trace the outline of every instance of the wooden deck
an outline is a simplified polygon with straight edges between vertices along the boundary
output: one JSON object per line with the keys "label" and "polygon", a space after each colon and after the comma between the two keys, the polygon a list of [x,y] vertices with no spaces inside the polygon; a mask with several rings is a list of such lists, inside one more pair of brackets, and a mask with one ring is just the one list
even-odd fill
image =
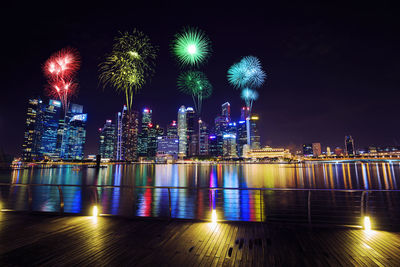
{"label": "wooden deck", "polygon": [[24,266],[28,265],[63,266],[79,265],[102,266],[151,266],[155,265],[186,266],[317,266],[400,266],[400,234],[382,231],[373,231],[369,233],[359,229],[339,228],[312,228],[289,225],[250,223],[220,223],[214,224],[203,222],[146,220],[99,217],[96,222],[92,217],[59,217],[43,215],[29,215],[4,212],[0,214],[0,266]]}

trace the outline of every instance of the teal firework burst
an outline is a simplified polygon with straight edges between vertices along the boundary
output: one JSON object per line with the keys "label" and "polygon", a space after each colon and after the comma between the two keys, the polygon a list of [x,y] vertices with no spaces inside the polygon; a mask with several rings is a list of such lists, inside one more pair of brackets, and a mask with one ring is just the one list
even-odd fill
{"label": "teal firework burst", "polygon": [[176,34],[171,46],[172,52],[177,59],[179,63],[182,67],[187,66],[198,66],[205,62],[211,53],[211,43],[208,37],[203,31],[196,28],[188,27],[182,30],[181,32]]}
{"label": "teal firework burst", "polygon": [[200,115],[202,104],[202,100],[210,97],[212,93],[212,86],[208,79],[204,73],[199,71],[186,71],[179,75],[177,83],[179,90],[184,93],[192,96],[196,110]]}

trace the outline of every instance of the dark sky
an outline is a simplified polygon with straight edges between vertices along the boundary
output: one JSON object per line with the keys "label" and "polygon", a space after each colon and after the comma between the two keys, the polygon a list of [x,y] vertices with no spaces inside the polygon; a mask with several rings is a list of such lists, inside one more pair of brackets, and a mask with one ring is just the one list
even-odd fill
{"label": "dark sky", "polygon": [[150,1],[149,6],[141,6],[135,1],[127,1],[121,6],[110,0],[107,5],[64,2],[62,6],[41,5],[36,1],[31,5],[2,6],[2,24],[3,67],[1,72],[0,133],[0,146],[8,153],[20,155],[28,97],[44,96],[44,87],[46,83],[40,67],[52,53],[66,46],[73,46],[81,52],[82,66],[78,76],[80,87],[78,97],[72,101],[82,105],[88,114],[86,155],[96,153],[98,142],[97,129],[103,125],[106,119],[114,119],[114,114],[122,108],[124,97],[115,93],[111,88],[103,90],[99,85],[97,65],[111,48],[113,37],[119,32],[136,28],[146,33],[154,43],[160,47],[155,76],[135,98],[134,109],[141,109],[145,106],[152,108],[154,121],[165,127],[168,122],[175,119],[180,105],[192,105],[191,98],[178,92],[176,88],[176,80],[179,70],[169,51],[169,44],[175,33],[185,26],[196,26],[204,30],[210,37],[214,51],[208,62],[202,69],[208,76],[214,87],[214,95],[204,102],[203,117],[209,124],[220,111],[220,105],[226,101],[231,103],[232,117],[237,118],[242,104],[239,95],[226,81],[226,72],[230,65],[246,55],[253,55],[259,57],[268,75],[266,83],[259,91],[260,96],[254,107],[254,112],[259,113],[261,119],[259,125],[262,143],[277,146],[291,146],[309,142],[321,142],[322,146],[343,146],[344,135],[350,134],[354,137],[357,148],[370,145],[400,145],[399,100],[400,75],[400,24],[395,6],[386,1],[362,2],[347,1],[342,4],[335,0],[334,4],[308,3],[299,0],[297,5],[281,1],[277,4],[259,4],[241,0],[240,5],[229,4],[218,6],[219,0],[210,5],[200,1],[187,1],[185,5],[160,4]]}

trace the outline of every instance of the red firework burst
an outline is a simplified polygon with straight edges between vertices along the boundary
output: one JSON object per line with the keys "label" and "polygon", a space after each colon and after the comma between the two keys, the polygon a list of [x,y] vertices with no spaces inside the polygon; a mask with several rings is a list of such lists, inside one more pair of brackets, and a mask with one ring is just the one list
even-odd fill
{"label": "red firework burst", "polygon": [[54,97],[60,100],[62,103],[65,113],[68,111],[69,103],[70,98],[77,92],[77,87],[78,85],[75,81],[75,76],[77,71],[80,67],[80,57],[78,51],[75,49],[67,47],[53,54],[45,63],[43,67],[44,73],[48,80],[47,92],[50,97]]}
{"label": "red firework burst", "polygon": [[77,71],[80,67],[80,58],[79,54],[76,49],[71,48],[67,47],[53,54],[45,63],[43,69],[45,74],[49,79],[68,78],[74,77]]}

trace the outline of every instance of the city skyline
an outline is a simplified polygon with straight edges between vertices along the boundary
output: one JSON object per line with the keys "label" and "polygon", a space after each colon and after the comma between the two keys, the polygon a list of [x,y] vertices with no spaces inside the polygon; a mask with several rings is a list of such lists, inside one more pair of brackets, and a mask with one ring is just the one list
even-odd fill
{"label": "city skyline", "polygon": [[[179,72],[177,67],[168,68],[175,63],[170,54],[168,45],[175,32],[187,25],[197,26],[207,32],[212,42],[214,52],[209,61],[202,69],[207,75],[214,88],[214,94],[203,102],[203,117],[206,122],[211,122],[217,113],[216,107],[227,101],[231,103],[233,117],[240,118],[240,109],[245,104],[240,98],[240,92],[231,88],[226,80],[228,66],[245,55],[254,54],[260,58],[268,75],[266,82],[259,91],[260,97],[253,107],[262,119],[258,126],[263,145],[284,146],[300,145],[311,142],[320,142],[324,147],[344,146],[343,138],[346,134],[354,136],[356,148],[371,145],[399,145],[399,125],[397,121],[396,101],[399,93],[395,76],[399,54],[395,48],[398,43],[398,37],[393,35],[397,24],[389,24],[392,18],[389,6],[381,6],[376,9],[368,5],[359,10],[347,5],[347,10],[337,7],[307,4],[303,6],[272,6],[278,11],[276,15],[268,16],[256,14],[256,21],[243,24],[233,20],[234,33],[215,17],[207,21],[202,20],[202,9],[190,17],[184,14],[178,19],[170,20],[168,25],[162,26],[153,21],[155,18],[170,19],[181,10],[153,13],[146,19],[140,16],[135,19],[125,14],[112,20],[104,20],[98,28],[92,26],[101,20],[93,14],[84,19],[85,8],[75,13],[62,12],[48,25],[40,25],[41,33],[34,37],[30,32],[24,38],[32,38],[32,45],[22,48],[23,42],[11,32],[10,37],[15,37],[15,46],[9,48],[13,58],[6,56],[9,72],[2,86],[8,90],[1,106],[0,126],[2,130],[0,147],[7,153],[19,155],[23,137],[27,98],[43,96],[43,89],[46,82],[41,72],[41,65],[49,55],[67,45],[72,45],[80,51],[82,59],[82,67],[78,75],[80,86],[79,95],[71,101],[84,105],[88,114],[86,154],[96,154],[98,145],[97,129],[103,125],[106,119],[114,119],[113,115],[124,104],[123,95],[116,96],[111,89],[102,90],[98,85],[97,65],[108,50],[118,30],[129,30],[136,26],[145,31],[161,49],[155,76],[135,98],[134,110],[142,110],[146,105],[153,110],[155,120],[163,127],[176,118],[177,109],[182,105],[193,106],[191,98],[178,92],[175,80]],[[296,26],[294,22],[303,16],[294,12],[296,8],[306,9],[310,7],[315,8],[308,19]],[[288,23],[276,25],[277,16],[286,12],[294,15]],[[372,23],[362,17],[376,12],[375,28],[371,27]],[[69,16],[73,16],[65,29],[58,28]],[[233,17],[233,13],[228,12],[221,15],[227,20]],[[340,13],[343,19],[340,23],[332,19]],[[40,19],[27,27],[32,27],[45,21]],[[81,21],[94,20],[81,28]],[[350,28],[335,29],[341,25],[350,25]],[[26,24],[30,14],[20,21]],[[20,69],[29,74],[20,77]]]}

